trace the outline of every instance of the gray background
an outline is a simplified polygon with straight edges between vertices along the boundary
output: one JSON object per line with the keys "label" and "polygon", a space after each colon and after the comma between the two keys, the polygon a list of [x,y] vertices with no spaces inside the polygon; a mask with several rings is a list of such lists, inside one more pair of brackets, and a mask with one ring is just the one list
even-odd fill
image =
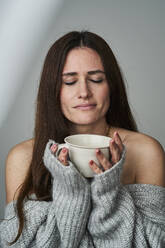
{"label": "gray background", "polygon": [[[14,1],[14,5],[10,5],[11,1],[5,1],[0,1],[0,13],[1,19],[0,34],[1,38],[0,51],[2,55],[0,61],[1,122],[0,133],[0,219],[3,216],[5,203],[5,159],[10,149],[16,144],[32,137],[34,121],[34,112],[36,95],[43,61],[49,47],[56,39],[68,31],[75,30],[87,29],[100,35],[109,43],[117,58],[123,72],[126,82],[129,101],[140,131],[156,138],[165,147],[165,138],[164,125],[165,121],[164,108],[164,94],[165,90],[164,75],[165,53],[165,32],[164,28],[165,22],[165,0],[101,0],[77,0],[59,1],[47,1],[39,0],[33,1],[29,0],[27,5],[27,1]],[[21,7],[25,11],[21,17]]]}

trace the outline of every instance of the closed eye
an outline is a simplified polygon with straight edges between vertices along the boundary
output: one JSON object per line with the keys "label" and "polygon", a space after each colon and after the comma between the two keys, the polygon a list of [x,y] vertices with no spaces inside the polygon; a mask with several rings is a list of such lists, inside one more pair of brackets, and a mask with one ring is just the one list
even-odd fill
{"label": "closed eye", "polygon": [[[64,82],[62,82],[66,85],[72,85],[76,83],[78,81],[74,80],[76,81]],[[104,80],[103,79],[95,80],[91,79],[87,79],[90,81],[96,83],[100,83]]]}
{"label": "closed eye", "polygon": [[72,81],[70,82],[64,82],[64,84],[68,85],[72,85],[76,83],[76,81]]}
{"label": "closed eye", "polygon": [[95,83],[100,83],[104,80],[102,79],[98,80],[88,79],[91,81]]}

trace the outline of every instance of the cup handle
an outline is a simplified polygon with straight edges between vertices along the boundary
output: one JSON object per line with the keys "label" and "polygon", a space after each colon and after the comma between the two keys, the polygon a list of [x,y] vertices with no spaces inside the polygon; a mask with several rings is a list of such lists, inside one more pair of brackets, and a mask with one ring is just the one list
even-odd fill
{"label": "cup handle", "polygon": [[58,144],[58,148],[55,154],[55,156],[58,156],[59,153],[62,148],[64,147],[68,149],[69,149],[68,145],[65,143],[61,144]]}

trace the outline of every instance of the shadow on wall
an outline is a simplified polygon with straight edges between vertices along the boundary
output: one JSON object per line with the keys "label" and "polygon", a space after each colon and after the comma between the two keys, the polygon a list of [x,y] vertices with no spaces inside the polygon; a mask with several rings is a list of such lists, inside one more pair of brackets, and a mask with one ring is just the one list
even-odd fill
{"label": "shadow on wall", "polygon": [[[0,8],[3,12],[1,16],[0,31],[1,38],[0,43],[0,82],[4,82],[0,84],[0,104],[1,108],[0,115],[0,138],[1,142],[0,157],[0,186],[1,190],[0,203],[0,218],[3,218],[3,211],[5,204],[5,188],[4,169],[6,156],[11,147],[20,141],[32,137],[32,131],[34,115],[34,106],[36,95],[36,87],[38,83],[38,77],[42,62],[41,60],[42,56],[45,52],[43,48],[48,42],[48,38],[56,17],[62,6],[64,1],[62,0],[36,0],[35,2],[32,0],[27,1],[23,0],[12,1],[6,0],[6,2],[2,2],[2,8]],[[22,115],[23,120],[19,119]],[[14,108],[15,112],[11,112]],[[18,127],[18,119],[20,124]],[[31,87],[28,86],[30,82]]]}

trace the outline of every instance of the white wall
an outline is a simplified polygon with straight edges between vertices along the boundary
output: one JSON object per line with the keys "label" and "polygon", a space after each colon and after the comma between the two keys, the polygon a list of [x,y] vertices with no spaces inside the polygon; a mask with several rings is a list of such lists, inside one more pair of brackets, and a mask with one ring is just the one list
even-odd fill
{"label": "white wall", "polygon": [[[37,52],[41,52],[41,45],[45,44],[47,35],[54,20],[60,5],[59,4],[59,0],[53,1],[55,0],[36,0],[34,5],[34,1],[30,0],[27,1],[23,0],[18,0],[14,1],[6,1],[6,6],[3,1],[1,13],[0,32],[0,77],[1,86],[0,97],[1,108],[0,117],[0,126],[2,126],[5,119],[12,104],[15,100],[15,97],[21,86],[24,82],[29,73],[33,69],[32,65],[37,54]],[[6,95],[8,95],[8,99],[6,101]]]}
{"label": "white wall", "polygon": [[[30,48],[27,53],[19,54],[20,42],[12,44],[10,42],[3,46],[3,53],[8,53],[8,49],[12,47],[17,52],[12,60],[14,65],[14,59],[20,66],[14,66],[12,71],[11,61],[5,64],[5,69],[10,72],[7,77],[10,87],[6,90],[2,84],[4,72],[0,65],[0,90],[2,94],[3,104],[3,120],[0,132],[0,140],[1,144],[0,155],[0,179],[1,195],[0,210],[1,208],[0,219],[3,214],[3,209],[5,196],[4,189],[4,164],[5,158],[10,148],[15,144],[32,137],[35,99],[43,60],[47,50],[50,45],[54,40],[68,31],[86,29],[97,33],[104,37],[111,46],[118,59],[127,82],[129,99],[138,124],[141,131],[146,133],[158,139],[165,149],[165,138],[164,125],[165,121],[164,104],[164,94],[165,90],[164,77],[165,51],[165,34],[164,30],[165,16],[165,1],[159,0],[140,0],[136,1],[128,0],[82,0],[72,0],[64,2],[62,8],[56,8],[47,15],[50,2],[52,1],[37,0],[37,4],[44,9],[43,13],[44,17],[43,33],[38,21],[35,31],[40,34],[34,34],[34,40],[24,34],[23,44]],[[28,15],[32,7],[36,9],[31,15],[30,19],[23,20],[22,25],[26,25],[26,30],[31,30],[35,21],[37,8],[33,2],[33,6],[27,5],[27,1],[20,0],[25,3],[21,5],[25,11],[24,15]],[[11,12],[16,10],[15,15],[18,15],[17,7],[13,4],[12,8],[7,5],[5,14],[6,18]],[[18,32],[18,37],[22,35],[23,29],[20,28],[20,23],[18,22],[14,25]],[[11,31],[9,41],[14,39],[14,35]],[[23,63],[18,63],[21,56]],[[4,26],[0,31],[0,36],[3,32]],[[5,23],[9,27],[8,32],[12,27]],[[10,93],[10,99],[6,97]],[[11,14],[8,19],[11,21]],[[5,5],[3,0],[3,10]],[[31,42],[29,47],[27,42]],[[16,70],[18,77],[15,76]],[[10,9],[7,13],[7,7]]]}
{"label": "white wall", "polygon": [[13,145],[31,137],[33,132],[33,126],[36,91],[38,85],[39,77],[44,57],[46,53],[49,40],[48,39],[55,22],[64,0],[27,0],[14,0],[16,1],[5,0],[6,2],[0,2],[0,12],[1,16],[0,27],[0,102],[1,109],[0,114],[0,188],[0,219],[2,216],[5,203],[5,183],[4,174],[5,159],[9,150]]}

